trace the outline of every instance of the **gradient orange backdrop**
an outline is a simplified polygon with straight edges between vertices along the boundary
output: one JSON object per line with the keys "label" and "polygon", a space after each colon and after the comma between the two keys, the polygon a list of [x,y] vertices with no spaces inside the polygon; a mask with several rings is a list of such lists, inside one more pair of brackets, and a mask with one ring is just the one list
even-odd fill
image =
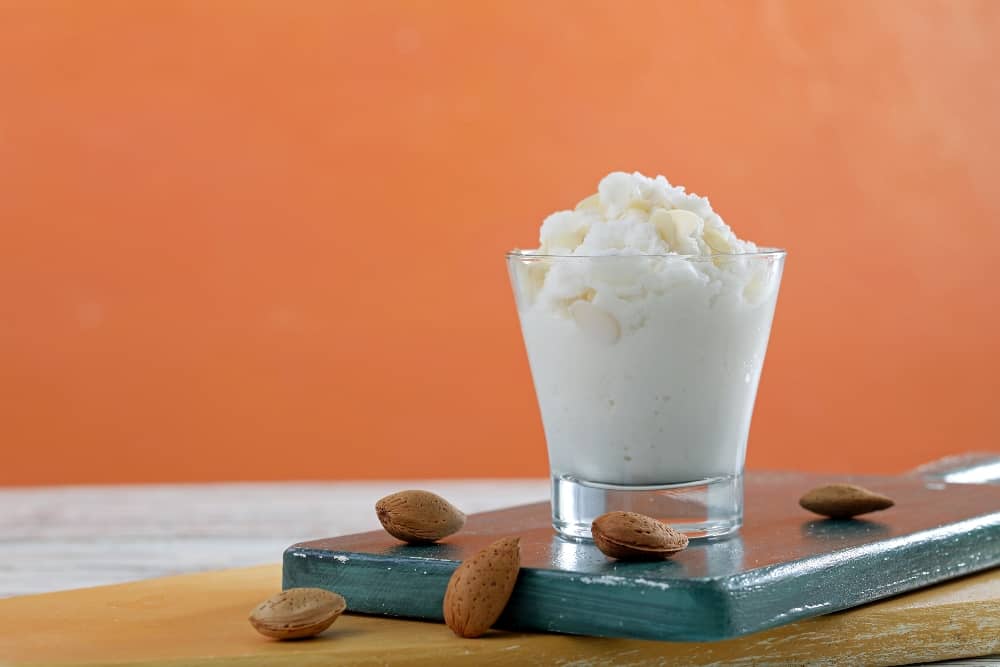
{"label": "gradient orange backdrop", "polygon": [[743,237],[790,250],[751,437],[751,467],[895,472],[942,455],[972,449],[998,450],[1000,373],[1000,3],[996,2],[282,2],[23,2],[0,8],[0,483],[545,475],[544,442],[502,256],[512,246],[532,246],[542,217],[592,192],[602,174],[617,169],[660,173],[705,195]]}

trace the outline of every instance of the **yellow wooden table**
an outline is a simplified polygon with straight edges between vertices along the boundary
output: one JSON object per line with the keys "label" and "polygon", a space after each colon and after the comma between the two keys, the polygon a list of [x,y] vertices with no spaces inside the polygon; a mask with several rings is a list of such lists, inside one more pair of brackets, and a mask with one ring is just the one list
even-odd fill
{"label": "yellow wooden table", "polygon": [[141,665],[152,667],[189,665],[292,666],[373,664],[414,665],[468,664],[687,665],[731,664],[750,665],[890,665],[987,655],[1000,652],[1000,569],[849,611],[820,617],[734,640],[714,643],[675,643],[494,632],[479,640],[457,639],[445,626],[431,623],[346,615],[318,639],[284,643],[262,638],[245,620],[251,607],[280,589],[280,566],[274,565],[155,579],[125,584],[0,600],[0,666],[9,667],[24,665]]}

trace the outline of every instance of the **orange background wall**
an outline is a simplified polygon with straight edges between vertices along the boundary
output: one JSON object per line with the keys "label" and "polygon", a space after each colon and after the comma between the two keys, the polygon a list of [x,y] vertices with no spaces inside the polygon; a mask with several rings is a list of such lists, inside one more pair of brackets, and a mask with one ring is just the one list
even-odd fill
{"label": "orange background wall", "polygon": [[593,191],[600,176],[615,168],[660,173],[705,195],[742,236],[791,250],[750,442],[750,466],[893,472],[951,452],[1000,448],[1000,183],[1000,3],[996,2],[424,2],[42,2],[22,0],[0,10],[0,483],[437,476],[544,475],[544,441],[501,254],[510,247],[533,245],[541,218]]}

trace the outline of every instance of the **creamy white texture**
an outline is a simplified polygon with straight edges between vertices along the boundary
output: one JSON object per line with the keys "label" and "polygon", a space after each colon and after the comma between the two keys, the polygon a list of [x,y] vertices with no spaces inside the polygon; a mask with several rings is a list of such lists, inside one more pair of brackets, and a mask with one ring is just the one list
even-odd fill
{"label": "creamy white texture", "polygon": [[543,420],[553,474],[612,484],[651,484],[685,482],[740,473],[753,406],[781,276],[781,255],[758,252],[756,245],[739,239],[706,200],[658,178],[614,172],[601,181],[597,194],[582,200],[575,210],[556,213],[544,220],[540,248],[511,261],[521,322]]}
{"label": "creamy white texture", "polygon": [[595,255],[618,254],[662,254],[671,253],[701,256],[757,251],[755,244],[738,239],[721,217],[713,211],[708,199],[686,192],[684,187],[671,185],[664,176],[650,178],[638,173],[613,172],[601,180],[597,193],[582,200],[575,209],[553,213],[542,223],[539,252],[551,254]]}

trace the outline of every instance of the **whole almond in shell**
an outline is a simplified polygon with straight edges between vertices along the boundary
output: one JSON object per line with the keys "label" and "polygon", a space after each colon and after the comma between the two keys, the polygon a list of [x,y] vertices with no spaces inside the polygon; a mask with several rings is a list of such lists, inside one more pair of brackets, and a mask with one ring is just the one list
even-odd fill
{"label": "whole almond in shell", "polygon": [[688,547],[689,540],[687,536],[654,518],[634,512],[612,511],[600,516],[592,522],[592,533],[595,544],[606,556],[622,560],[658,560],[668,558]]}
{"label": "whole almond in shell", "polygon": [[848,518],[874,511],[884,510],[894,505],[894,501],[888,497],[855,485],[843,483],[835,483],[822,486],[812,489],[801,497],[799,504],[804,508],[817,514],[833,518]]}
{"label": "whole almond in shell", "polygon": [[346,608],[346,600],[337,593],[317,588],[291,588],[283,591],[264,601],[251,612],[249,621],[257,631],[266,636],[280,640],[299,639],[316,635],[326,630],[340,615]]}
{"label": "whole almond in shell", "polygon": [[380,522],[387,532],[398,539],[412,544],[431,543],[455,533],[463,527],[466,519],[464,514],[441,496],[425,490],[404,490],[385,496],[376,503],[376,511]]}
{"label": "whole almond in shell", "polygon": [[496,621],[503,611],[512,593],[520,568],[519,537],[507,537],[495,542],[460,564],[450,579],[446,591],[443,604],[445,623],[459,636],[469,638],[477,637],[485,633]]}

